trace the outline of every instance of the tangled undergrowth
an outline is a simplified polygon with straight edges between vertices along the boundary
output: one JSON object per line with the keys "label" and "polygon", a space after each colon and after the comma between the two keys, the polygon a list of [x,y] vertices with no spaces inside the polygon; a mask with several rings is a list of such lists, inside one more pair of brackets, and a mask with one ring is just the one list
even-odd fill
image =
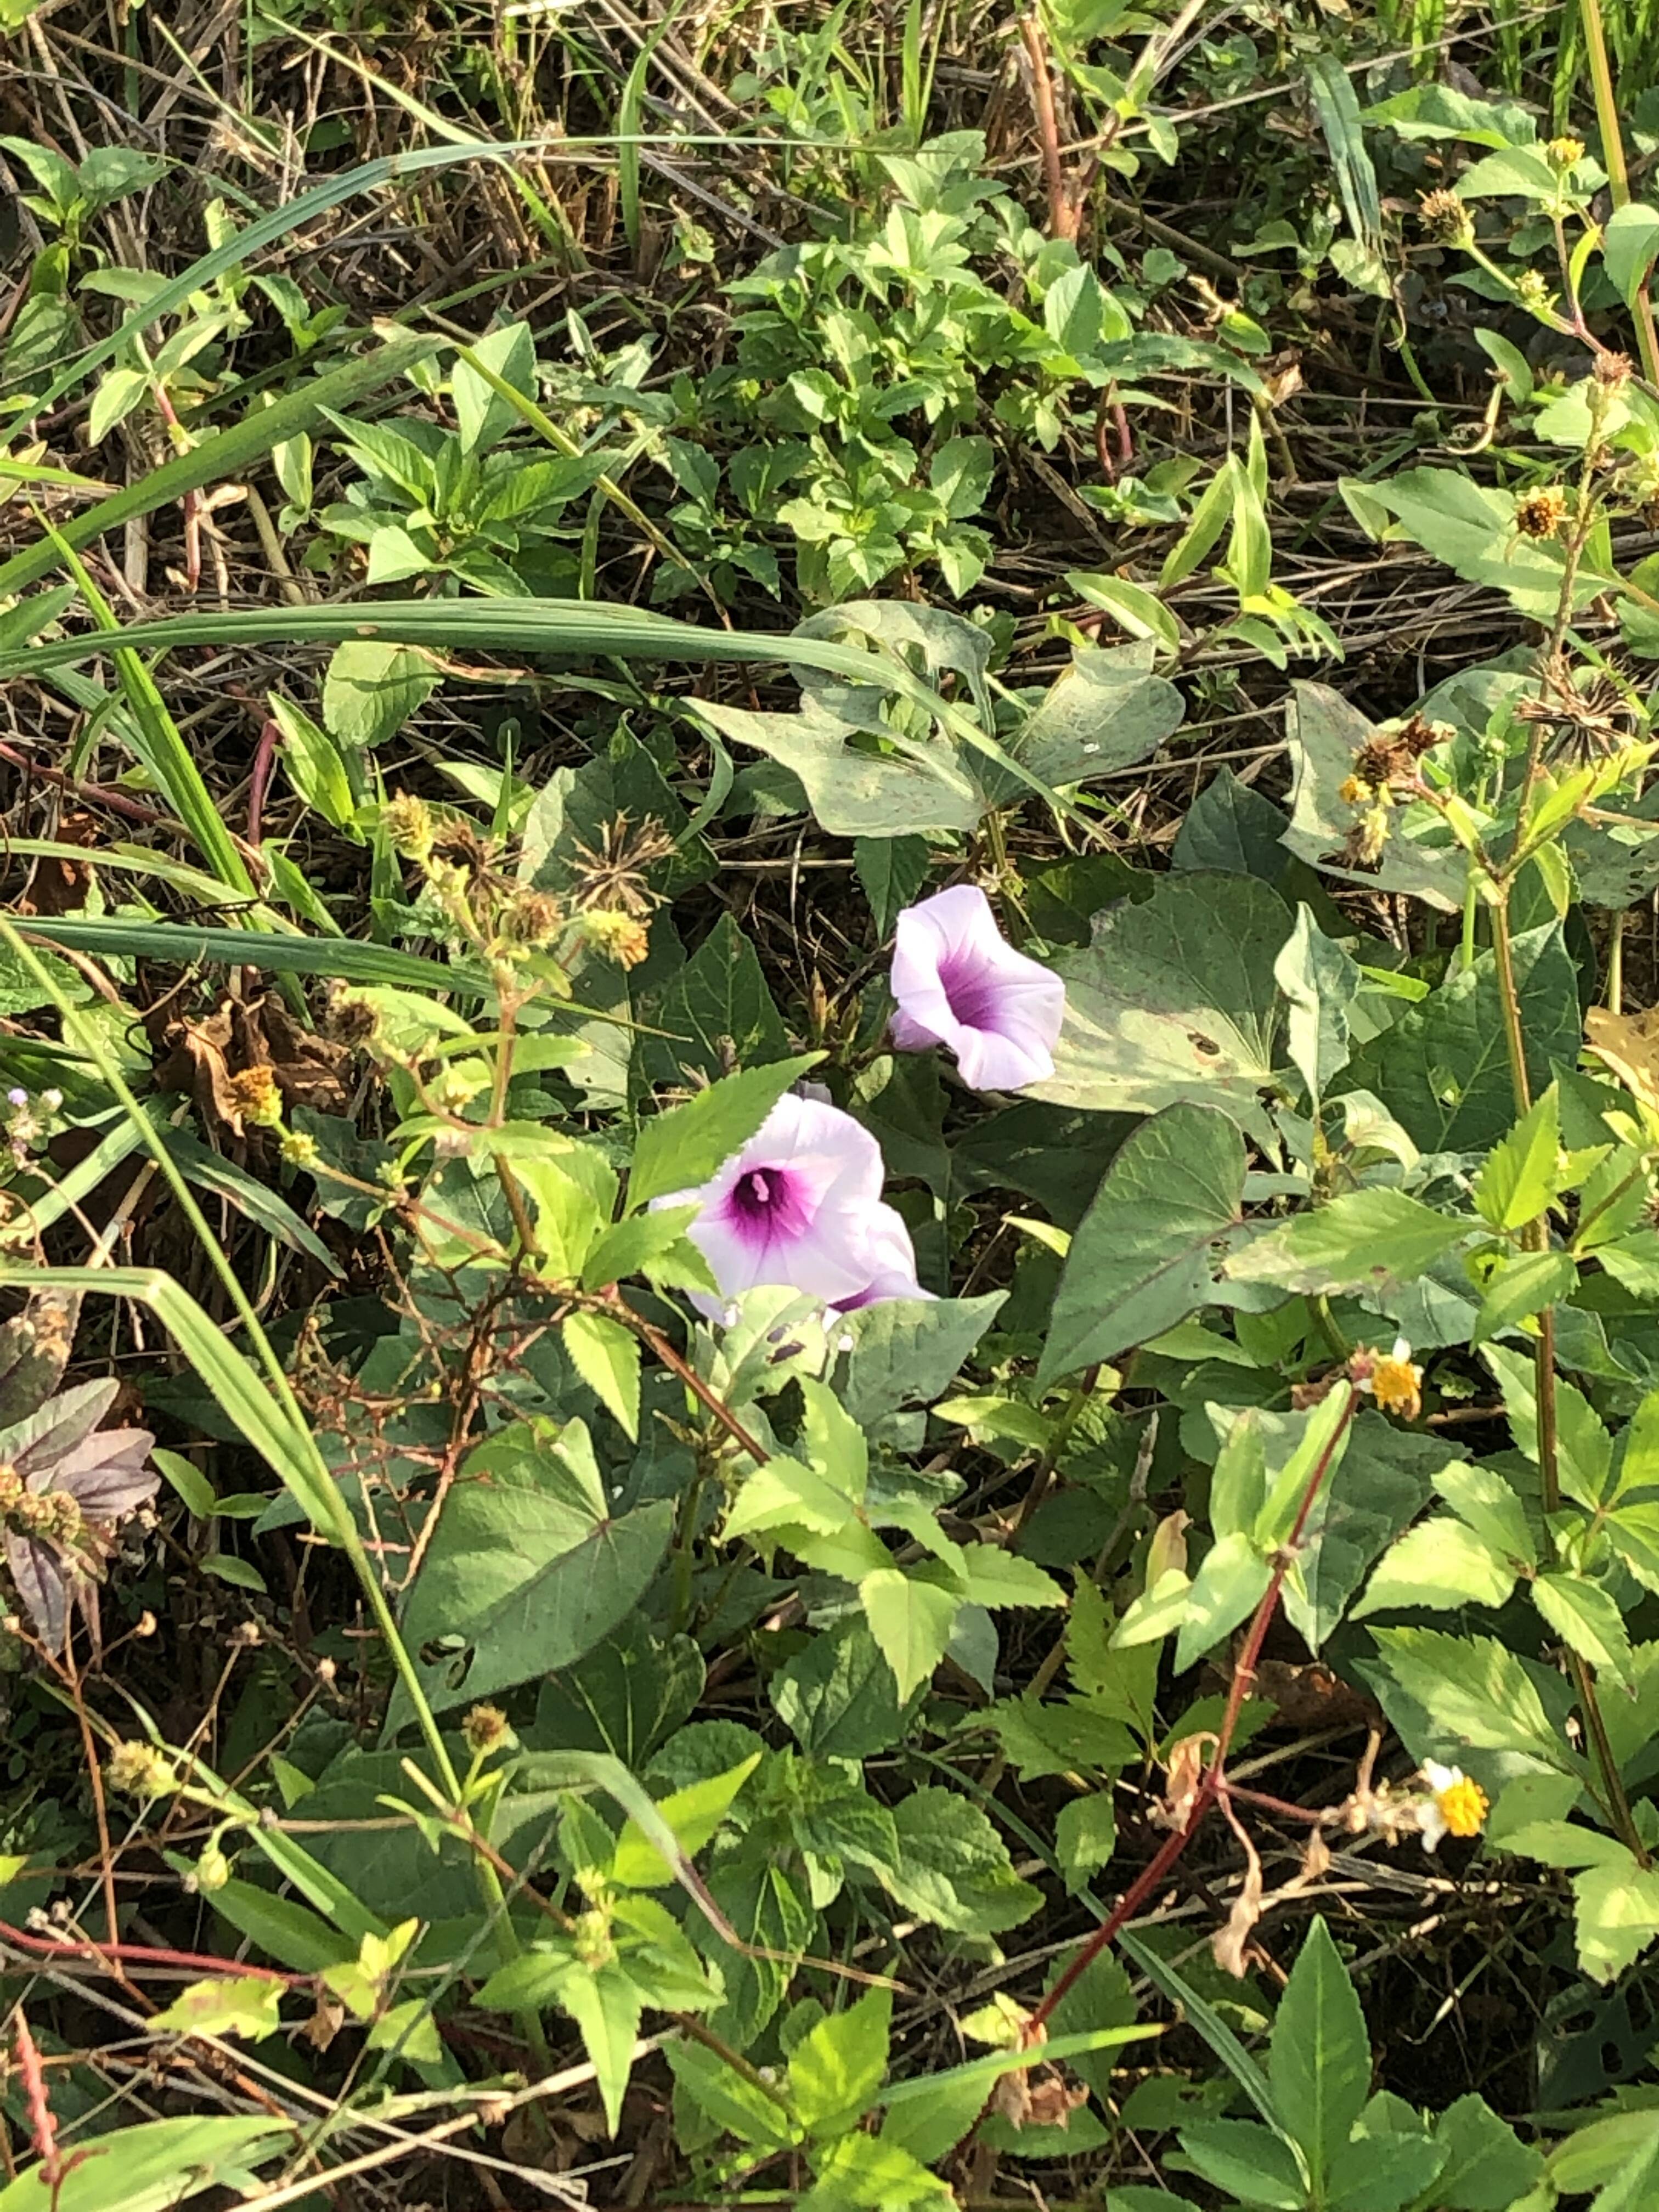
{"label": "tangled undergrowth", "polygon": [[4,2212],[161,2212],[174,2204],[1263,2208],[1291,2212],[1641,2212],[1659,2184],[1659,979],[1653,666],[1659,659],[1658,40],[1633,0],[1554,9],[969,9],[258,4],[201,16],[15,0],[0,51],[9,289],[0,307],[0,1127]]}

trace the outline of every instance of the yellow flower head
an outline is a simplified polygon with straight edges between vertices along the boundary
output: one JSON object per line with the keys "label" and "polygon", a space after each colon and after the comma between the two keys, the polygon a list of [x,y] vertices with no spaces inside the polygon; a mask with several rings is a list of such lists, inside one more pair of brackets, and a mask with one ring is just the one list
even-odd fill
{"label": "yellow flower head", "polygon": [[1425,1849],[1432,1852],[1447,1833],[1465,1839],[1480,1832],[1489,1809],[1489,1802],[1482,1788],[1456,1767],[1449,1767],[1433,1760],[1425,1760],[1421,1771],[1431,1794],[1419,1813],[1419,1829]]}
{"label": "yellow flower head", "polygon": [[1371,786],[1357,775],[1351,775],[1340,786],[1339,795],[1343,801],[1350,805],[1358,806],[1370,804],[1375,796]]}
{"label": "yellow flower head", "polygon": [[1411,1360],[1409,1343],[1399,1337],[1389,1355],[1364,1354],[1358,1357],[1352,1372],[1360,1388],[1373,1395],[1379,1407],[1411,1421],[1420,1415],[1423,1369]]}

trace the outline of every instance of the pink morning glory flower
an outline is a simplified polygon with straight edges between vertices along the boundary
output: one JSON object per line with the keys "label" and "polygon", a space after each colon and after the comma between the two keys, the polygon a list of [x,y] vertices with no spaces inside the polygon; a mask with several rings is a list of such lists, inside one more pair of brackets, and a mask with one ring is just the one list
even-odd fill
{"label": "pink morning glory flower", "polygon": [[902,1218],[881,1200],[883,1163],[878,1143],[850,1115],[819,1099],[790,1095],[779,1101],[757,1133],[702,1186],[657,1198],[653,1206],[698,1205],[700,1211],[686,1233],[702,1252],[726,1298],[760,1285],[787,1285],[837,1308],[849,1309],[885,1298],[926,1296],[916,1280],[914,1249]]}
{"label": "pink morning glory flower", "polygon": [[1046,1079],[1054,1073],[1053,1048],[1060,1034],[1065,1006],[1064,982],[1049,969],[1006,944],[984,892],[974,884],[954,885],[904,910],[896,921],[890,986],[898,1008],[891,1024],[892,1042],[902,1050],[919,1050],[938,1042],[951,1049],[964,1082],[976,1090],[1017,1090]]}

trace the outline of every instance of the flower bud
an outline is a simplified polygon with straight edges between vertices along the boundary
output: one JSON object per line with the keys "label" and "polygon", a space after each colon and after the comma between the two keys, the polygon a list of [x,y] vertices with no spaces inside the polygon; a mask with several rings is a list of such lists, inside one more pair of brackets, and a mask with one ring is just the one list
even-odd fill
{"label": "flower bud", "polygon": [[149,1744],[131,1740],[117,1744],[106,1763],[106,1777],[112,1790],[145,1803],[173,1794],[179,1785],[171,1763],[161,1751]]}
{"label": "flower bud", "polygon": [[465,1716],[462,1724],[463,1737],[470,1752],[477,1758],[482,1758],[513,1741],[513,1734],[504,1713],[493,1705],[481,1703],[471,1707]]}

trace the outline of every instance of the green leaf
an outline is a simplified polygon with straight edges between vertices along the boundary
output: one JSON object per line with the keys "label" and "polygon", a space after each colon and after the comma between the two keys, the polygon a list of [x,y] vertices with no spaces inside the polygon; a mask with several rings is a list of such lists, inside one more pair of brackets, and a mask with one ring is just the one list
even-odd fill
{"label": "green leaf", "polygon": [[1321,2199],[1333,2163],[1346,2145],[1370,2095],[1371,2062],[1370,2039],[1357,1994],[1322,1918],[1313,1919],[1274,2016],[1270,2047],[1270,2079],[1281,2121],[1306,2158],[1313,2198]]}
{"label": "green leaf", "polygon": [[1478,1211],[1495,1229],[1516,1231],[1537,1218],[1557,1194],[1559,1182],[1561,1146],[1559,1085],[1553,1084],[1488,1156],[1475,1182],[1474,1197]]}
{"label": "green leaf", "polygon": [[774,1706],[805,1753],[815,1759],[862,1759],[877,1755],[898,1741],[903,1728],[903,1706],[896,1693],[895,1675],[862,1618],[851,1614],[829,1628],[819,1631],[772,1676],[769,1687]]}
{"label": "green leaf", "polygon": [[1505,1333],[1571,1294],[1579,1279],[1577,1264],[1569,1254],[1559,1251],[1517,1254],[1504,1260],[1489,1279],[1469,1340],[1473,1348]]}
{"label": "green leaf", "polygon": [[857,2131],[841,2136],[817,2161],[816,2185],[796,2199],[796,2212],[902,2212],[908,2207],[931,2208],[931,2212],[948,2212],[958,2202],[950,2187],[897,2145]]}
{"label": "green leaf", "polygon": [[[1185,705],[1176,685],[1150,672],[1151,647],[1133,645],[1104,649],[1086,647],[1075,649],[1073,662],[1048,688],[1011,741],[1011,751],[1028,771],[1054,787],[1083,784],[1146,760],[1182,724]],[[987,801],[1006,804],[1024,795],[1020,781],[1006,773],[976,766],[975,772]]]}
{"label": "green leaf", "polygon": [[[255,930],[204,928],[168,923],[132,922],[112,917],[33,918],[27,921],[27,936],[102,957],[138,957],[185,969],[216,964],[249,965],[269,972],[318,975],[348,983],[484,998],[491,988],[483,971],[428,959],[390,947],[337,937],[322,939]],[[0,1006],[4,1003],[4,965],[0,963]]]}
{"label": "green leaf", "polygon": [[684,1235],[696,1213],[696,1206],[666,1207],[631,1217],[608,1228],[586,1255],[581,1272],[581,1287],[599,1291],[640,1273],[660,1286],[696,1288],[713,1292],[718,1288],[700,1251]]}
{"label": "green leaf", "polygon": [[149,1458],[194,1516],[204,1519],[210,1517],[215,1511],[216,1495],[211,1484],[198,1467],[179,1454],[163,1447],[154,1447]]}
{"label": "green leaf", "polygon": [[614,1965],[592,1969],[578,1964],[561,1979],[557,2002],[575,2021],[590,2060],[593,2065],[611,2134],[616,2135],[632,2065],[641,2009],[641,1996],[631,1978]]}
{"label": "green leaf", "polygon": [[995,1545],[981,1543],[964,1547],[960,1567],[967,1601],[990,1609],[1009,1607],[1054,1607],[1065,1603],[1064,1593],[1057,1583],[1031,1560]]}
{"label": "green leaf", "polygon": [[817,2023],[789,2055],[787,2090],[796,2118],[810,2136],[840,2135],[853,2128],[874,2101],[886,2073],[892,2000],[889,1990],[873,1990]]}
{"label": "green leaf", "polygon": [[1362,1601],[1352,1609],[1356,1620],[1379,1611],[1481,1605],[1496,1607],[1508,1601],[1518,1573],[1516,1561],[1462,1522],[1438,1516],[1411,1529],[1395,1545],[1376,1569]]}
{"label": "green leaf", "polygon": [[[1485,486],[1454,470],[1421,467],[1405,471],[1373,486],[1376,496],[1396,516],[1405,533],[1464,580],[1504,592],[1518,611],[1546,624],[1553,618],[1561,593],[1565,562],[1559,548],[1518,538],[1513,526],[1514,504],[1511,494]],[[1571,599],[1575,610],[1599,588],[1583,574]]]}
{"label": "green leaf", "polygon": [[844,1332],[854,1338],[841,1389],[842,1401],[849,1416],[866,1428],[909,1402],[932,1403],[944,1393],[1002,1305],[1006,1293],[994,1291],[975,1298],[885,1301],[844,1316]]}
{"label": "green leaf", "polygon": [[1449,2212],[1504,2212],[1537,2182],[1545,2165],[1539,2151],[1520,2139],[1480,2097],[1472,2094],[1457,2098],[1434,2122],[1434,2141],[1445,2150],[1445,2160],[1435,2183],[1436,2202]]}
{"label": "green leaf", "polygon": [[665,987],[641,995],[638,1018],[645,1032],[636,1041],[635,1087],[656,1083],[683,1085],[688,1077],[717,1079],[735,1062],[748,1069],[788,1059],[788,1035],[768,986],[755,946],[729,915],[723,915],[696,954],[671,976]]}
{"label": "green leaf", "polygon": [[1368,1407],[1362,1409],[1351,1426],[1348,1448],[1332,1467],[1310,1517],[1299,1557],[1287,1578],[1283,1599],[1287,1619],[1316,1652],[1334,1632],[1368,1568],[1391,1539],[1419,1513],[1429,1498],[1431,1480],[1445,1460],[1445,1447],[1431,1437],[1400,1428]]}
{"label": "green leaf", "polygon": [[927,1786],[910,1791],[893,1809],[901,1855],[896,1871],[885,1877],[886,1886],[899,1902],[937,1925],[964,1934],[984,1936],[1000,1933],[1028,1919],[1042,1907],[1042,1893],[1014,1874],[1006,1849],[986,1815],[957,1793],[942,1787]]}
{"label": "green leaf", "polygon": [[155,2029],[206,2036],[237,2035],[256,2042],[281,2030],[280,2003],[286,1985],[281,1979],[267,1975],[244,1974],[204,1980],[186,1985],[164,2009],[152,2017]]}
{"label": "green leaf", "polygon": [[1303,2212],[1310,2199],[1294,2150],[1284,2137],[1255,2123],[1237,2120],[1218,2120],[1183,2130],[1179,2139],[1186,2160],[1201,2178],[1252,2207],[1270,2208],[1270,2212]]}
{"label": "green leaf", "polygon": [[638,1337],[621,1323],[586,1310],[568,1313],[561,1327],[562,1340],[577,1372],[617,1421],[631,1441],[638,1441],[641,1388],[641,1350]]}
{"label": "green leaf", "polygon": [[331,655],[324,682],[322,701],[325,724],[331,735],[342,743],[368,750],[390,738],[425,702],[441,679],[429,657],[414,649],[366,638],[343,641]]}
{"label": "green leaf", "polygon": [[1090,605],[1103,609],[1132,636],[1153,639],[1173,653],[1181,649],[1181,633],[1176,621],[1154,592],[1115,574],[1067,572],[1066,586]]}
{"label": "green leaf", "polygon": [[[764,1754],[757,1751],[725,1771],[702,1778],[657,1801],[656,1814],[672,1832],[684,1858],[690,1859],[709,1842],[724,1822],[726,1814]],[[664,1887],[680,1878],[635,1820],[630,1817],[621,1832],[609,1870],[611,1881],[628,1888]]]}
{"label": "green leaf", "polygon": [[403,1633],[414,1652],[446,1638],[459,1639],[464,1660],[418,1661],[425,1692],[436,1711],[477,1700],[578,1660],[625,1618],[641,1599],[665,1550],[675,1510],[672,1500],[660,1499],[612,1518],[584,1426],[540,1419],[513,1424],[476,1448],[462,1468],[405,1608]]}
{"label": "green leaf", "polygon": [[1215,1248],[1241,1222],[1246,1148],[1231,1117],[1197,1105],[1176,1104],[1158,1114],[1125,1140],[1073,1238],[1057,1291],[1038,1378],[1047,1382],[1158,1336],[1212,1297]]}
{"label": "green leaf", "polygon": [[285,2122],[261,2114],[252,2116],[180,2117],[113,2130],[79,2145],[79,2156],[65,2155],[60,2178],[49,2181],[37,2161],[0,2191],[0,2212],[106,2212],[118,2204],[121,2212],[164,2212],[208,2188],[228,2187],[242,2195],[254,2194],[253,2169],[280,2153],[297,2148],[295,2130]]}
{"label": "green leaf", "polygon": [[783,1094],[823,1057],[813,1054],[726,1076],[682,1105],[647,1118],[641,1125],[629,1177],[627,1211],[637,1214],[653,1198],[702,1184],[752,1136]]}
{"label": "green leaf", "polygon": [[[1339,1081],[1340,1091],[1370,1090],[1425,1152],[1479,1152],[1492,1145],[1509,1129],[1513,1115],[1513,1094],[1504,1032],[1504,1019],[1492,954],[1482,951],[1469,968],[1453,965],[1443,981],[1421,1004],[1407,1007],[1390,1029],[1357,1049]],[[1516,936],[1512,950],[1529,1080],[1540,1093],[1551,1080],[1552,1063],[1574,1064],[1582,1038],[1577,973],[1558,922]]]}
{"label": "green leaf", "polygon": [[1653,2200],[1653,2191],[1659,2180],[1659,2139],[1647,2143],[1598,2194],[1589,2212],[1642,2212]]}
{"label": "green leaf", "polygon": [[1526,1567],[1536,1565],[1536,1549],[1523,1504],[1510,1483],[1495,1467],[1460,1462],[1446,1466],[1434,1478],[1434,1487],[1459,1516],[1504,1556]]}
{"label": "green leaf", "polygon": [[1267,1588],[1272,1573],[1267,1560],[1259,1554],[1250,1536],[1242,1531],[1221,1539],[1205,1556],[1188,1593],[1175,1658],[1176,1671],[1183,1671],[1250,1615]]}
{"label": "green leaf", "polygon": [[963,1601],[959,1595],[896,1569],[878,1569],[864,1576],[859,1585],[860,1596],[872,1635],[893,1672],[901,1700],[908,1700],[915,1690],[929,1679],[948,1646],[952,1626]]}
{"label": "green leaf", "polygon": [[1346,1065],[1350,1050],[1350,1012],[1362,983],[1361,970],[1344,947],[1321,931],[1308,905],[1297,906],[1296,927],[1275,962],[1275,978],[1286,1003],[1286,1040],[1289,1056],[1303,1077],[1311,1099],[1322,1099],[1335,1075]]}
{"label": "green leaf", "polygon": [[1280,1088],[1279,1046],[1283,1010],[1273,969],[1289,933],[1285,905],[1270,886],[1242,876],[1170,874],[1159,878],[1150,898],[1097,916],[1095,939],[1086,949],[1062,953],[1054,963],[1066,986],[1066,1013],[1052,1076],[1031,1087],[1029,1096],[1089,1110],[1153,1113],[1180,1100],[1226,1111],[1245,1129],[1271,1142],[1258,1093]]}
{"label": "green leaf", "polygon": [[1229,1279],[1276,1284],[1287,1290],[1308,1294],[1371,1291],[1382,1296],[1420,1275],[1468,1234],[1468,1224],[1389,1186],[1344,1192],[1322,1206],[1298,1214],[1231,1254],[1224,1264]]}
{"label": "green leaf", "polygon": [[1375,1640],[1385,1672],[1407,1695],[1431,1715],[1439,1729],[1474,1748],[1518,1752],[1564,1773],[1577,1772],[1577,1765],[1551,1724],[1537,1690],[1517,1656],[1492,1638],[1462,1638],[1428,1629],[1401,1628],[1375,1631]]}
{"label": "green leaf", "polygon": [[837,1535],[854,1517],[860,1500],[824,1473],[784,1455],[775,1455],[748,1474],[726,1518],[722,1533],[728,1540],[790,1528],[827,1536]]}
{"label": "green leaf", "polygon": [[1060,1810],[1054,1823],[1054,1854],[1067,1888],[1075,1893],[1085,1887],[1093,1875],[1109,1863],[1116,1849],[1116,1832],[1113,1797],[1109,1790],[1069,1800]]}
{"label": "green leaf", "polygon": [[1331,2212],[1397,2212],[1427,2194],[1437,2208],[1445,2203],[1438,2193],[1437,2177],[1446,2158],[1444,2148],[1423,2134],[1393,2132],[1385,2120],[1373,2134],[1361,2130],[1333,2160],[1330,2178]]}
{"label": "green leaf", "polygon": [[[1577,1388],[1558,1376],[1555,1389],[1558,1470],[1564,1493],[1592,1510],[1599,1507],[1607,1497],[1612,1467],[1613,1441],[1592,1407]],[[1488,1344],[1480,1356],[1499,1382],[1511,1431],[1516,1448],[1536,1464],[1539,1457],[1538,1425],[1534,1363],[1507,1348]]]}
{"label": "green leaf", "polygon": [[1648,278],[1659,249],[1659,211],[1641,203],[1634,202],[1613,209],[1602,230],[1602,259],[1607,276],[1628,307],[1633,307]]}
{"label": "green leaf", "polygon": [[1594,1980],[1609,1982],[1635,1961],[1659,1936],[1659,1869],[1639,1868],[1633,1856],[1622,1849],[1620,1859],[1592,1867],[1574,1876],[1575,1926],[1579,1967]]}
{"label": "green leaf", "polygon": [[234,1929],[283,1966],[301,1972],[313,1974],[356,1955],[356,1944],[298,1899],[276,1893],[234,1877],[209,1894],[212,1906]]}
{"label": "green leaf", "polygon": [[[463,453],[470,456],[482,452],[518,425],[520,415],[465,358],[458,358],[452,371],[451,391]],[[528,324],[519,322],[496,329],[473,341],[469,350],[500,379],[526,398],[534,399],[538,387],[534,343]]]}
{"label": "green leaf", "polygon": [[1577,1573],[1556,1572],[1538,1575],[1530,1585],[1534,1602],[1549,1626],[1574,1650],[1616,1680],[1628,1680],[1632,1662],[1628,1632],[1616,1601],[1604,1586]]}
{"label": "green leaf", "polygon": [[1289,863],[1281,841],[1286,826],[1285,816],[1273,803],[1224,765],[1206,784],[1186,811],[1170,854],[1172,867],[1186,871],[1207,871],[1246,875],[1276,884]]}
{"label": "green leaf", "polygon": [[869,903],[877,937],[884,939],[891,930],[899,913],[915,899],[927,880],[931,858],[927,839],[921,836],[902,836],[888,837],[862,837],[854,841],[854,868]]}

